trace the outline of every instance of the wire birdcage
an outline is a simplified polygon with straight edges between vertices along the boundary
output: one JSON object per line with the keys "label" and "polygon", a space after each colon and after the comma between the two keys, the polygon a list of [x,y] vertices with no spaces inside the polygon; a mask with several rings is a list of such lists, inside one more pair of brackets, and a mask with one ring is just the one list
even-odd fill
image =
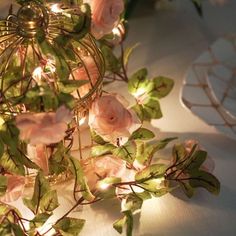
{"label": "wire birdcage", "polygon": [[43,5],[35,1],[30,1],[20,6],[16,14],[9,14],[6,20],[0,20],[0,108],[1,112],[19,113],[27,111],[28,107],[24,104],[21,106],[13,107],[11,102],[14,98],[24,96],[29,89],[41,83],[47,83],[56,94],[60,89],[60,83],[73,80],[84,80],[85,84],[72,93],[77,103],[76,109],[78,117],[83,117],[88,109],[93,99],[101,93],[101,88],[104,71],[104,63],[103,58],[92,36],[88,33],[83,31],[87,19],[82,9],[77,6],[68,6],[56,4],[51,4]]}
{"label": "wire birdcage", "polygon": [[[77,135],[79,146],[78,150],[82,159],[82,150],[80,132],[80,122],[81,118],[85,117],[93,100],[97,97],[101,95],[103,78],[105,71],[103,57],[94,39],[86,30],[89,24],[89,17],[86,16],[86,6],[68,6],[61,4],[42,4],[37,1],[32,0],[20,5],[16,14],[10,13],[5,20],[0,20],[0,115],[6,119],[10,119],[21,113],[36,112],[49,112],[57,110],[51,108],[47,109],[43,104],[36,108],[32,106],[34,97],[32,95],[32,102],[25,103],[24,98],[28,96],[27,93],[37,87],[41,87],[45,83],[52,94],[62,93],[71,97],[76,104],[73,108],[74,118],[66,132],[67,134],[63,141],[66,148],[71,149],[73,145],[73,139]],[[57,176],[48,176],[50,182],[55,183],[68,178],[68,171]],[[70,92],[71,86],[73,81],[81,81],[81,86]],[[33,184],[35,175],[28,173],[30,187]],[[54,144],[46,146],[45,150],[54,150]],[[39,93],[46,93],[44,90]]]}

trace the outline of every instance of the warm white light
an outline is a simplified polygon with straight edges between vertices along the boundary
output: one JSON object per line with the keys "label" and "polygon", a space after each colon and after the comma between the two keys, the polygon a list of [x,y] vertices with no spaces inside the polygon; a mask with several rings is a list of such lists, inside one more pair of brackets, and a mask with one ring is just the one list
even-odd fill
{"label": "warm white light", "polygon": [[107,183],[103,183],[101,181],[99,184],[99,188],[102,190],[107,190],[110,186],[111,185]]}
{"label": "warm white light", "polygon": [[135,98],[138,98],[144,94],[145,94],[146,91],[145,88],[140,88],[133,94]]}
{"label": "warm white light", "polygon": [[50,73],[55,73],[56,72],[56,68],[54,64],[54,61],[50,59],[47,59],[46,69],[50,71]]}
{"label": "warm white light", "polygon": [[0,116],[0,128],[5,122]]}
{"label": "warm white light", "polygon": [[79,125],[81,126],[85,123],[86,119],[86,117],[84,117],[79,120]]}
{"label": "warm white light", "polygon": [[40,67],[38,67],[33,71],[32,76],[35,81],[40,84],[42,77],[43,69]]}
{"label": "warm white light", "polygon": [[121,35],[120,31],[118,27],[114,27],[116,28],[113,28],[112,33],[113,31],[113,34],[120,37]]}
{"label": "warm white light", "polygon": [[56,13],[60,13],[64,11],[60,8],[59,4],[52,4],[54,5],[50,5],[52,6],[50,7],[52,12]]}

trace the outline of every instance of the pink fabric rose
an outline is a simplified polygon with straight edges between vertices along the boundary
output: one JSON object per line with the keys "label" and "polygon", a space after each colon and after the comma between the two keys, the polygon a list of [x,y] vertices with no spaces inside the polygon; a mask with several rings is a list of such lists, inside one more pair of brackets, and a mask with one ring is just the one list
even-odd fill
{"label": "pink fabric rose", "polygon": [[67,128],[67,123],[71,122],[72,116],[71,111],[64,106],[59,107],[56,112],[42,113],[29,113],[21,114],[16,117],[16,125],[20,132],[20,139],[27,141],[32,145],[43,144],[47,145],[53,143],[57,143],[61,141],[65,137]]}
{"label": "pink fabric rose", "polygon": [[93,129],[101,136],[106,140],[112,142],[116,144],[118,139],[126,138],[133,134],[131,133],[140,127],[140,123],[138,119],[135,114],[131,111],[125,108],[121,100],[118,96],[110,95],[105,95],[101,97],[96,99],[93,103],[91,108],[89,112],[89,126]]}
{"label": "pink fabric rose", "polygon": [[7,203],[15,201],[19,199],[22,195],[24,190],[25,182],[25,177],[21,176],[11,175],[8,174],[6,175],[7,179],[7,189],[5,194],[1,197],[0,196],[0,201]]}
{"label": "pink fabric rose", "polygon": [[119,158],[109,155],[105,156],[93,158],[90,158],[86,160],[82,161],[83,170],[88,182],[89,188],[94,189],[95,188],[98,181],[107,177],[123,177],[124,174],[126,170],[126,163],[122,160]]}
{"label": "pink fabric rose", "polygon": [[124,10],[124,1],[122,0],[86,0],[85,2],[89,3],[91,7],[92,15],[92,25],[91,30],[93,35],[96,39],[100,39],[101,38],[105,35],[111,33],[112,29],[119,23],[120,16],[121,14]]}
{"label": "pink fabric rose", "polygon": [[223,5],[227,3],[229,1],[227,0],[210,0],[211,4],[216,5]]}
{"label": "pink fabric rose", "polygon": [[29,144],[27,146],[27,153],[29,158],[42,169],[45,175],[48,175],[49,173],[48,157],[47,154],[46,145],[40,144],[34,146]]}
{"label": "pink fabric rose", "polygon": [[[215,165],[214,160],[210,157],[208,156],[205,161],[201,167],[202,170],[212,173],[214,171]],[[187,141],[186,140],[184,144],[185,148],[185,151],[186,149],[187,153],[190,153],[194,145],[197,145],[197,150],[201,149],[200,148],[198,141],[194,140],[188,140]]]}
{"label": "pink fabric rose", "polygon": [[[84,64],[85,65],[77,69],[75,69],[69,77],[70,80],[82,80],[89,81],[88,83],[78,88],[78,89],[80,96],[80,97],[84,97],[91,89],[91,84],[94,86],[99,78],[99,73],[98,68],[93,58],[89,56],[86,57],[82,58]],[[76,98],[78,98],[78,95],[76,90],[72,95]],[[87,71],[86,69],[87,67]]]}

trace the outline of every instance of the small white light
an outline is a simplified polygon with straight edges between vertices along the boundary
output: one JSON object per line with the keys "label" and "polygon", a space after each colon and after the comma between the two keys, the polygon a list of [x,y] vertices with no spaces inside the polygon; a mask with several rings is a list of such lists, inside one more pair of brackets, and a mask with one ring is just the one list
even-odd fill
{"label": "small white light", "polygon": [[79,125],[81,126],[85,123],[86,119],[86,117],[84,117],[79,120]]}
{"label": "small white light", "polygon": [[41,83],[42,76],[43,70],[41,67],[37,67],[37,69],[36,67],[32,74],[33,79],[39,84]]}
{"label": "small white light", "polygon": [[120,37],[121,35],[121,33],[118,27],[114,27],[116,28],[113,28],[112,33],[115,35]]}
{"label": "small white light", "polygon": [[110,184],[106,183],[101,183],[100,181],[99,186],[99,188],[102,190],[107,190],[110,186]]}
{"label": "small white light", "polygon": [[145,88],[140,88],[133,94],[135,98],[138,98],[144,94],[145,94],[146,91]]}
{"label": "small white light", "polygon": [[62,13],[63,11],[59,6],[59,4],[52,4],[54,5],[50,5],[52,6],[50,7],[52,12],[57,13]]}

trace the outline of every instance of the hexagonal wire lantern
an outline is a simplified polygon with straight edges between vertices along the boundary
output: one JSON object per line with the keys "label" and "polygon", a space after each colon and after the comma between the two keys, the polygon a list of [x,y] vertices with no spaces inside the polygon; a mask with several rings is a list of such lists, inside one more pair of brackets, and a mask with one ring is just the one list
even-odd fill
{"label": "hexagonal wire lantern", "polygon": [[[67,6],[59,4],[51,4],[43,5],[34,0],[21,5],[16,14],[9,14],[6,20],[0,20],[0,115],[5,116],[12,117],[17,114],[32,111],[31,104],[14,105],[13,99],[17,98],[21,99],[32,88],[43,83],[47,83],[52,91],[57,92],[62,81],[82,81],[86,83],[71,93],[77,105],[74,111],[76,124],[75,125],[79,132],[79,120],[85,116],[91,104],[95,98],[101,94],[102,81],[105,71],[103,58],[92,36],[88,33],[83,31],[88,20],[84,14],[86,9],[75,6]],[[71,148],[73,141],[73,129],[69,130],[67,138],[64,142]],[[80,153],[82,156],[81,146],[79,146]],[[63,89],[68,92],[66,85]]]}

